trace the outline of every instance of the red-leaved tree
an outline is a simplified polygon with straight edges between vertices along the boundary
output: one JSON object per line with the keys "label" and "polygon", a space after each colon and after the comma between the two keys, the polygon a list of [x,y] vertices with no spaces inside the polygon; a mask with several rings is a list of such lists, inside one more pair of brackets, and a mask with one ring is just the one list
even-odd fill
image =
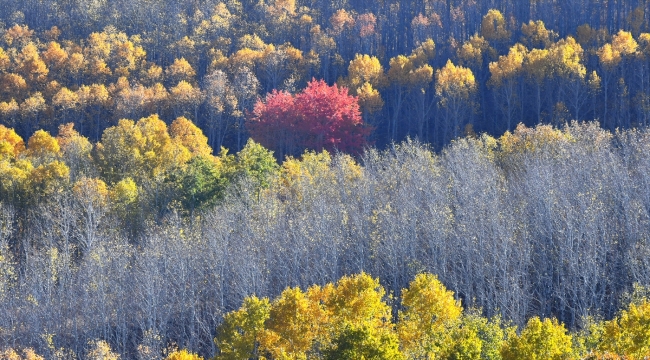
{"label": "red-leaved tree", "polygon": [[253,139],[269,149],[273,150],[280,158],[286,155],[297,155],[305,149],[332,151],[336,150],[349,153],[359,153],[366,143],[366,139],[371,129],[363,124],[357,98],[348,94],[347,88],[327,85],[323,80],[312,80],[303,91],[294,96],[288,92],[275,90],[266,96],[266,100],[259,100],[250,114],[247,124],[248,129]]}

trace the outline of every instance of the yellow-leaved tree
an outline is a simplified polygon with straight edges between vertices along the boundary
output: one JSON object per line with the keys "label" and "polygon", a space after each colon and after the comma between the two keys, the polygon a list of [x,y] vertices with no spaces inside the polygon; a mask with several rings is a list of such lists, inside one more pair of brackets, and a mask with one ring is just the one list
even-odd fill
{"label": "yellow-leaved tree", "polygon": [[10,204],[17,205],[22,204],[28,194],[28,179],[33,169],[31,161],[17,157],[26,150],[23,139],[13,130],[0,125],[0,197]]}
{"label": "yellow-leaved tree", "polygon": [[517,44],[510,48],[508,55],[499,56],[498,61],[489,63],[489,68],[491,75],[489,82],[496,90],[496,96],[499,107],[502,112],[507,129],[510,130],[513,126],[517,115],[521,116],[522,110],[522,100],[519,95],[522,82],[521,76],[523,71],[523,65],[528,51],[522,44]]}
{"label": "yellow-leaved tree", "polygon": [[354,59],[350,61],[348,68],[348,77],[339,80],[340,85],[348,87],[353,95],[358,96],[358,102],[364,118],[364,122],[370,121],[370,116],[383,108],[384,102],[378,90],[386,86],[387,79],[382,66],[378,58],[374,56],[357,54]]}
{"label": "yellow-leaved tree", "polygon": [[173,141],[164,122],[155,115],[140,119],[136,124],[131,120],[124,119],[119,121],[118,125],[105,130],[102,136],[102,141],[96,145],[95,157],[103,177],[109,184],[113,184],[127,177],[131,178],[137,181],[154,180],[159,181],[170,171],[184,164],[191,159],[191,152],[182,144],[182,140]]}
{"label": "yellow-leaved tree", "polygon": [[455,138],[459,136],[465,125],[471,124],[471,118],[473,114],[474,102],[473,98],[477,90],[477,83],[474,75],[470,69],[460,66],[456,66],[449,59],[447,63],[443,68],[436,71],[436,81],[435,86],[436,94],[440,100],[444,121],[443,130],[445,139]]}
{"label": "yellow-leaved tree", "polygon": [[650,301],[643,299],[637,303],[631,303],[626,309],[621,311],[617,317],[603,324],[602,340],[598,346],[598,350],[605,353],[613,353],[631,359],[646,359],[650,357]]}
{"label": "yellow-leaved tree", "polygon": [[286,288],[281,295],[272,302],[269,318],[266,322],[265,330],[260,334],[260,348],[269,353],[273,359],[306,359],[307,352],[311,350],[315,341],[324,339],[327,320],[327,313],[321,303],[313,299],[313,291],[319,291],[317,287],[304,292],[299,288]]}
{"label": "yellow-leaved tree", "polygon": [[449,347],[452,343],[452,330],[459,325],[462,312],[461,304],[454,298],[453,293],[445,288],[435,275],[429,274],[419,274],[410,284],[408,289],[402,289],[402,305],[404,309],[399,314],[399,322],[397,326],[397,330],[404,353],[410,358],[438,358],[447,352]]}
{"label": "yellow-leaved tree", "polygon": [[0,124],[0,159],[14,158],[20,153],[25,150],[25,145],[23,140],[13,129],[7,128]]}
{"label": "yellow-leaved tree", "polygon": [[219,352],[215,359],[224,359],[239,360],[253,358],[257,358],[260,354],[260,336],[264,331],[264,325],[266,321],[270,316],[271,305],[267,298],[260,299],[254,296],[245,298],[240,309],[226,314],[222,323],[217,329],[217,334],[215,342],[219,349]]}
{"label": "yellow-leaved tree", "polygon": [[169,354],[165,359],[166,360],[203,360],[203,358],[196,354],[187,351],[187,350],[184,349],[182,350],[175,351]]}
{"label": "yellow-leaved tree", "polygon": [[324,290],[323,302],[331,318],[328,323],[330,344],[322,349],[325,359],[392,359],[396,360],[405,359],[399,348],[399,343],[397,335],[394,330],[394,325],[391,321],[391,310],[384,300],[385,292],[378,280],[365,273],[342,277],[335,286],[325,286]]}
{"label": "yellow-leaved tree", "polygon": [[502,349],[501,353],[504,360],[516,360],[520,359],[541,360],[553,360],[574,359],[578,358],[575,350],[572,344],[572,336],[567,331],[563,324],[559,323],[556,319],[546,319],[542,320],[538,317],[532,317],[527,323],[519,335],[511,334]]}
{"label": "yellow-leaved tree", "polygon": [[428,39],[415,48],[409,56],[399,55],[390,59],[389,65],[389,69],[387,74],[390,87],[393,93],[392,100],[392,112],[388,128],[390,138],[395,139],[398,132],[398,121],[406,99],[411,94],[414,101],[415,118],[419,136],[422,137],[426,122],[432,107],[428,97],[430,93],[429,89],[433,79],[434,72],[433,67],[427,63],[434,58],[436,53],[435,48],[435,44],[432,39]]}

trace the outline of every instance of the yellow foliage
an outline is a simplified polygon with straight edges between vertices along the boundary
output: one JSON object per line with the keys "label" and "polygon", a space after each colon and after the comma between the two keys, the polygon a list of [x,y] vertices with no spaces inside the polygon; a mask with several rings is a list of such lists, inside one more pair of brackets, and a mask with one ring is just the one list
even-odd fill
{"label": "yellow foliage", "polygon": [[637,304],[633,303],[625,310],[621,311],[617,317],[605,323],[603,328],[602,341],[597,348],[602,351],[610,352],[633,359],[645,359],[650,357],[650,301],[644,299]]}
{"label": "yellow foliage", "polygon": [[[106,76],[114,74],[104,59],[92,59],[89,63],[87,69],[87,74],[91,76],[96,79],[102,79]],[[72,54],[71,59],[75,58],[74,61],[74,65],[71,60],[71,72],[75,73],[80,70],[83,65],[84,60],[82,54]]]}
{"label": "yellow foliage", "polygon": [[2,352],[0,352],[0,359],[7,360],[44,360],[45,358],[39,355],[31,348],[27,348],[23,350],[23,356],[21,356],[13,349],[9,348]]}
{"label": "yellow foliage", "polygon": [[15,42],[22,43],[29,41],[33,35],[34,31],[29,29],[28,25],[22,25],[16,24],[5,31],[4,35],[4,39],[6,43],[10,46]]}
{"label": "yellow foliage", "polygon": [[69,168],[62,161],[54,161],[44,164],[42,164],[33,169],[29,178],[32,193],[38,196],[48,196],[62,189],[69,178]]}
{"label": "yellow foliage", "polygon": [[126,178],[121,180],[113,186],[110,190],[108,194],[112,204],[119,207],[123,207],[127,206],[136,202],[138,197],[138,188],[135,182],[130,178]]}
{"label": "yellow foliage", "polygon": [[567,332],[563,324],[558,323],[557,319],[545,319],[542,321],[537,317],[533,317],[529,321],[519,336],[511,336],[504,345],[501,352],[504,360],[517,360],[521,359],[538,360],[553,360],[578,359],[572,345],[572,337]]}
{"label": "yellow foliage", "polygon": [[109,41],[109,37],[108,33],[104,32],[100,33],[94,32],[89,35],[87,41],[87,45],[86,50],[87,54],[93,57],[106,58],[110,55],[112,47],[111,43]]}
{"label": "yellow foliage", "polygon": [[315,340],[321,338],[324,334],[326,312],[320,302],[313,301],[308,297],[308,293],[303,292],[300,288],[287,288],[282,293],[271,305],[270,316],[266,323],[265,329],[260,336],[260,346],[267,351],[276,359],[295,359],[306,358],[306,352],[311,349]]}
{"label": "yellow foliage", "polygon": [[5,73],[0,78],[1,79],[0,84],[4,87],[3,91],[11,96],[19,96],[24,93],[24,91],[28,89],[28,85],[25,79],[21,75],[13,73]]}
{"label": "yellow foliage", "polygon": [[621,30],[617,34],[613,36],[611,44],[613,51],[617,52],[625,56],[633,55],[638,49],[638,44],[630,32],[625,31]]}
{"label": "yellow foliage", "polygon": [[61,33],[61,30],[56,26],[52,26],[49,30],[45,30],[44,32],[44,36],[48,39],[53,40],[57,40]]}
{"label": "yellow foliage", "polygon": [[[190,80],[197,74],[191,65],[184,57],[180,59],[175,59],[173,63],[167,68],[166,73],[169,76],[175,81],[185,80],[186,81]],[[153,69],[154,72],[157,69]]]}
{"label": "yellow foliage", "polygon": [[365,273],[360,274],[352,276],[344,276],[339,280],[329,296],[325,301],[325,305],[332,313],[334,329],[342,330],[348,325],[355,328],[365,327],[373,329],[392,328],[390,307],[383,300],[385,292],[378,279],[374,279],[369,275]]}
{"label": "yellow foliage", "polygon": [[135,123],[131,120],[123,119],[118,122],[118,125],[108,128],[103,132],[101,142],[96,145],[98,165],[103,174],[105,179],[112,183],[119,181],[123,178],[123,174],[127,176],[133,176],[142,171],[143,162],[141,149],[143,148],[145,143],[141,131],[135,128]]}
{"label": "yellow foliage", "polygon": [[240,50],[247,49],[255,51],[261,51],[265,49],[266,45],[262,39],[256,34],[251,35],[247,34],[243,36],[238,40],[238,47]]}
{"label": "yellow foliage", "polygon": [[237,310],[226,314],[222,323],[217,329],[217,335],[215,341],[221,353],[214,358],[217,359],[229,359],[236,360],[241,359],[256,358],[258,350],[256,344],[259,340],[259,337],[264,330],[264,323],[269,318],[271,306],[267,298],[260,299],[253,296],[244,299],[242,306]]}
{"label": "yellow foliage", "polygon": [[363,167],[356,162],[352,156],[345,154],[341,154],[335,158],[336,161],[334,165],[341,171],[342,171],[346,182],[351,182],[362,178],[363,174]]}
{"label": "yellow foliage", "polygon": [[8,118],[12,118],[13,117],[18,113],[20,109],[18,103],[13,98],[8,102],[0,102],[0,116]]}
{"label": "yellow foliage", "polygon": [[92,347],[86,356],[86,359],[91,360],[118,360],[120,357],[120,355],[113,353],[109,345],[106,341],[102,340],[97,340],[90,343]]}
{"label": "yellow foliage", "polygon": [[365,83],[368,83],[376,88],[382,87],[386,81],[383,68],[377,57],[357,54],[354,59],[350,61],[348,68],[348,76],[344,84],[352,89],[357,89]]}
{"label": "yellow foliage", "polygon": [[227,6],[223,2],[219,2],[214,8],[211,15],[210,19],[212,26],[221,29],[228,29],[230,26],[230,24],[234,17],[231,13]]}
{"label": "yellow foliage", "polygon": [[489,65],[489,69],[491,73],[490,84],[497,86],[502,86],[505,81],[515,78],[522,72],[524,61],[528,53],[526,48],[522,44],[517,44],[510,48],[508,55],[500,56],[498,62],[491,62]]}
{"label": "yellow foliage", "polygon": [[584,50],[580,44],[576,42],[574,38],[569,36],[565,39],[563,39],[552,45],[550,50],[549,57],[553,67],[552,71],[564,77],[574,77],[582,79],[586,76],[586,68],[583,63]]}
{"label": "yellow foliage", "polygon": [[399,312],[399,322],[397,326],[398,334],[405,354],[417,358],[421,357],[436,358],[445,351],[445,347],[449,345],[452,328],[456,325],[460,318],[462,311],[460,303],[454,299],[453,292],[447,290],[434,274],[419,274],[410,284],[408,289],[402,289],[402,305],[405,309]]}
{"label": "yellow foliage", "polygon": [[105,205],[109,196],[109,192],[106,184],[101,179],[95,178],[89,178],[83,177],[75,183],[72,189],[73,193],[77,199],[85,204],[91,205],[94,207],[99,207]]}
{"label": "yellow foliage", "polygon": [[[67,64],[68,66],[68,70],[73,74],[77,74],[81,73],[84,69],[86,63],[86,59],[82,53],[72,53],[69,57]],[[107,75],[111,74],[111,71],[103,60],[94,60],[89,67],[88,72],[93,75]]]}
{"label": "yellow foliage", "polygon": [[510,37],[510,32],[506,28],[506,24],[505,19],[502,13],[495,9],[490,9],[486,15],[483,18],[481,25],[481,36],[490,41],[507,41]]}
{"label": "yellow foliage", "polygon": [[622,58],[620,51],[618,51],[610,44],[606,44],[598,50],[597,53],[600,63],[606,68],[610,70],[615,67],[621,62]]}
{"label": "yellow foliage", "polygon": [[429,38],[423,42],[416,48],[412,52],[410,56],[411,60],[413,61],[415,66],[418,67],[426,64],[434,58],[436,54],[436,49],[435,42],[430,38]]}
{"label": "yellow foliage", "polygon": [[323,150],[322,152],[318,153],[311,151],[307,151],[302,155],[301,160],[295,159],[291,157],[287,158],[283,163],[280,172],[281,181],[286,186],[292,186],[304,181],[309,186],[319,183],[331,181],[333,180],[330,168],[331,162],[331,156],[327,151]]}
{"label": "yellow foliage", "polygon": [[41,58],[38,49],[34,43],[30,42],[22,48],[16,59],[17,67],[18,72],[31,84],[35,82],[40,82],[46,79],[49,71],[45,62]]}
{"label": "yellow foliage", "polygon": [[356,93],[358,100],[359,105],[362,112],[372,114],[380,110],[383,106],[384,102],[378,90],[374,89],[370,83],[366,82],[356,89]]}
{"label": "yellow foliage", "polygon": [[40,112],[46,109],[45,100],[40,92],[36,92],[31,96],[23,101],[20,105],[20,111],[26,116],[34,116]]}
{"label": "yellow foliage", "polygon": [[117,126],[111,127],[105,130],[102,136],[102,141],[96,145],[97,162],[104,177],[110,183],[115,183],[126,177],[140,180],[149,179],[157,179],[172,170],[183,166],[191,159],[192,155],[188,149],[179,141],[173,141],[168,132],[166,124],[155,115],[140,119],[136,124],[131,120],[121,119]]}
{"label": "yellow foliage", "polygon": [[148,80],[149,83],[155,83],[161,80],[163,72],[163,68],[155,64],[151,64],[144,74],[143,77]]}
{"label": "yellow foliage", "polygon": [[187,350],[183,349],[184,350],[175,351],[168,355],[165,359],[166,360],[203,360],[203,358],[196,354],[188,352]]}
{"label": "yellow foliage", "polygon": [[26,155],[32,158],[36,158],[42,161],[59,157],[60,153],[60,147],[56,138],[52,137],[49,133],[43,130],[38,130],[28,139],[28,146],[26,151]]}
{"label": "yellow foliage", "polygon": [[532,49],[527,55],[524,64],[524,69],[528,76],[539,84],[541,84],[545,78],[552,76],[552,67],[549,50],[545,49]]}
{"label": "yellow foliage", "polygon": [[349,12],[344,9],[338,9],[330,18],[330,22],[332,26],[332,31],[335,35],[339,35],[345,30],[350,29],[354,26],[355,22],[353,15]]}
{"label": "yellow foliage", "polygon": [[521,29],[523,36],[523,40],[526,45],[530,48],[537,47],[548,47],[552,44],[554,40],[558,35],[554,31],[546,29],[544,22],[540,20],[536,21],[530,20],[528,24],[523,23]]}
{"label": "yellow foliage", "polygon": [[388,80],[399,87],[404,87],[421,91],[427,87],[433,79],[433,68],[427,62],[435,56],[435,43],[430,38],[412,52],[408,57],[400,55],[391,59],[389,63]]}
{"label": "yellow foliage", "polygon": [[136,125],[136,127],[142,135],[143,143],[139,151],[143,156],[145,162],[145,166],[154,177],[172,168],[186,163],[191,158],[189,150],[172,141],[168,133],[166,124],[155,115],[140,119]]}
{"label": "yellow foliage", "polygon": [[594,93],[598,92],[600,88],[601,84],[601,79],[597,73],[596,71],[592,71],[592,72],[589,76],[588,80],[588,84],[591,92]]}
{"label": "yellow foliage", "polygon": [[63,124],[59,126],[59,130],[56,139],[63,153],[74,153],[88,155],[92,149],[92,145],[89,140],[85,137],[80,135],[74,128],[74,123],[69,123],[67,124]]}
{"label": "yellow foliage", "polygon": [[534,128],[527,128],[524,124],[519,124],[513,133],[507,132],[499,138],[498,142],[500,146],[502,154],[508,154],[528,152],[535,152],[545,147],[568,143],[572,138],[570,133],[556,129],[549,125],[539,125]]}
{"label": "yellow foliage", "polygon": [[72,109],[78,105],[79,101],[79,96],[74,92],[65,87],[63,87],[53,96],[52,100],[52,104],[60,107],[65,110]]}
{"label": "yellow foliage", "polygon": [[455,66],[449,59],[447,64],[436,72],[436,94],[442,98],[443,102],[448,99],[469,99],[472,94],[477,90],[476,80],[471,70],[461,66]]}
{"label": "yellow foliage", "polygon": [[494,49],[490,48],[489,43],[481,36],[475,34],[457,50],[457,56],[465,65],[469,66],[478,67],[482,66],[484,56],[493,57],[495,53]]}
{"label": "yellow foliage", "polygon": [[0,46],[0,71],[6,71],[10,65],[11,64],[11,60],[9,56],[6,51],[2,48]]}
{"label": "yellow foliage", "polygon": [[395,83],[399,86],[408,86],[410,79],[410,73],[412,73],[414,66],[411,60],[407,56],[399,55],[391,59],[389,63],[388,77],[391,83]]}
{"label": "yellow foliage", "polygon": [[171,99],[176,102],[182,104],[194,105],[198,105],[202,100],[203,94],[201,90],[198,86],[196,87],[184,80],[182,80],[175,86],[170,89]]}
{"label": "yellow foliage", "polygon": [[263,55],[262,51],[255,50],[248,48],[244,48],[237,51],[230,56],[228,60],[231,68],[235,69],[239,67],[244,66],[251,68],[254,68],[257,63],[261,60]]}
{"label": "yellow foliage", "polygon": [[212,150],[209,146],[207,137],[203,134],[201,130],[189,120],[183,117],[179,117],[172,122],[169,131],[173,141],[176,141],[189,150],[192,156],[197,156],[210,157],[212,154]]}
{"label": "yellow foliage", "polygon": [[28,181],[29,177],[33,170],[33,165],[28,160],[19,160],[13,163],[7,160],[0,160],[0,193],[3,199],[11,199],[15,200],[20,198],[28,192],[29,185]]}
{"label": "yellow foliage", "polygon": [[54,69],[58,70],[63,68],[68,58],[67,52],[63,49],[59,43],[53,41],[49,43],[47,48],[42,54],[43,59],[48,66]]}
{"label": "yellow foliage", "polygon": [[15,133],[14,129],[4,127],[3,125],[0,125],[0,160],[6,157],[12,158],[18,156],[21,152],[25,150],[25,147],[23,139]]}

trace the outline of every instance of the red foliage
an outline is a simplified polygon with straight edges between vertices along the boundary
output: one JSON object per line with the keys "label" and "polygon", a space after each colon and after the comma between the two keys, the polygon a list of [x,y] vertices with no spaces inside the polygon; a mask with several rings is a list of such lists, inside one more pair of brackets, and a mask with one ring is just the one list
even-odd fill
{"label": "red foliage", "polygon": [[250,115],[247,125],[253,139],[268,148],[275,151],[278,156],[289,155],[297,155],[306,148],[319,151],[323,149],[330,151],[336,150],[351,153],[359,153],[366,143],[366,138],[370,131],[368,127],[364,126],[356,97],[348,94],[347,87],[330,86],[321,80],[312,80],[303,91],[294,96],[284,91],[274,91],[266,96],[265,101],[259,100]]}

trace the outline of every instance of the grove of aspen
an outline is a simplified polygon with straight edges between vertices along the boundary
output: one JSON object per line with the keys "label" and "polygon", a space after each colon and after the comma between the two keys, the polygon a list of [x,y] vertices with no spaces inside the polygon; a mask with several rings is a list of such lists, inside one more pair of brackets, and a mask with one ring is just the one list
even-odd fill
{"label": "grove of aspen", "polygon": [[3,0],[0,9],[0,359],[132,359],[143,360],[256,359],[450,359],[650,359],[650,0],[191,0]]}

